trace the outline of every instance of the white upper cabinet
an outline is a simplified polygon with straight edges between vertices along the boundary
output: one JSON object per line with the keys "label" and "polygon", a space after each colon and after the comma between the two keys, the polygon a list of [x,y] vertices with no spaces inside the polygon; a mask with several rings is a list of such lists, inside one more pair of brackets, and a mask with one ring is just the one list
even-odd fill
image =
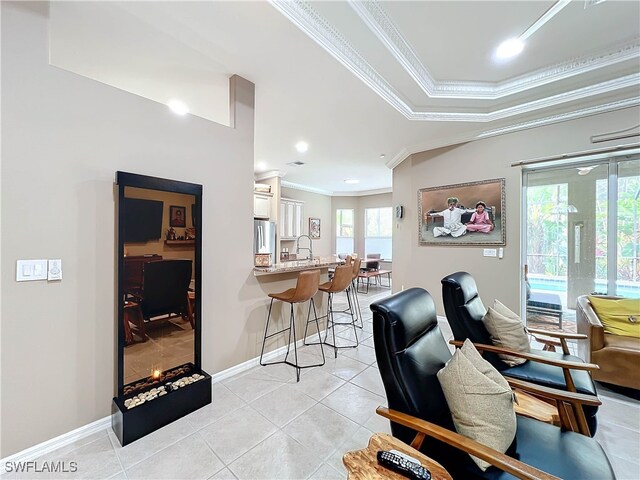
{"label": "white upper cabinet", "polygon": [[303,234],[303,208],[304,202],[290,199],[282,198],[280,204],[280,217],[279,221],[280,225],[280,239],[294,239]]}
{"label": "white upper cabinet", "polygon": [[255,192],[254,195],[254,218],[265,219],[270,219],[271,203],[273,194],[269,193]]}

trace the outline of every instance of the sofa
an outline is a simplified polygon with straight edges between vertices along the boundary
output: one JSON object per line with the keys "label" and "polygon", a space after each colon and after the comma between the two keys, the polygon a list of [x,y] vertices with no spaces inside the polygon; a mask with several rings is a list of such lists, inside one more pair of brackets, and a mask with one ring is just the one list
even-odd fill
{"label": "sofa", "polygon": [[637,367],[640,363],[640,338],[631,337],[606,333],[602,324],[589,301],[588,296],[584,295],[577,298],[576,315],[577,331],[588,336],[588,340],[579,340],[578,345],[578,353],[585,361],[598,364],[600,369],[592,372],[594,380],[616,385],[640,390],[640,374]]}

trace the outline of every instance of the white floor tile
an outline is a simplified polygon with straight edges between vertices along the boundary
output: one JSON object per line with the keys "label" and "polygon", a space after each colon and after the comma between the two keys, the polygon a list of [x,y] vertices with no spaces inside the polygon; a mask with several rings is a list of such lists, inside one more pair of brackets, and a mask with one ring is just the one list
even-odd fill
{"label": "white floor tile", "polygon": [[197,479],[208,478],[223,468],[224,464],[211,450],[204,441],[196,433],[158,452],[154,455],[128,469],[126,473],[129,480],[144,479]]}
{"label": "white floor tile", "polygon": [[285,384],[279,388],[255,400],[250,405],[278,427],[282,427],[296,417],[316,404],[315,400],[303,393],[292,384]]}
{"label": "white floor tile", "polygon": [[278,431],[232,463],[229,468],[239,480],[270,479],[304,479],[311,475],[320,465],[321,461],[314,449],[302,445],[281,431]]}
{"label": "white floor tile", "polygon": [[360,345],[357,349],[346,349],[340,352],[341,355],[354,359],[366,364],[370,365],[376,362],[375,350],[369,346],[364,345]]}
{"label": "white floor tile", "polygon": [[351,381],[351,383],[355,384],[377,395],[385,396],[384,385],[379,370],[375,366],[371,366],[355,377]]}
{"label": "white floor tile", "polygon": [[347,383],[323,399],[321,403],[341,414],[360,425],[366,423],[370,417],[376,414],[375,411],[377,407],[386,403],[386,399],[351,383]]}
{"label": "white floor tile", "polygon": [[303,445],[314,450],[320,459],[324,459],[336,450],[336,448],[354,433],[358,427],[356,423],[337,413],[331,409],[321,404],[320,403],[308,410],[288,424],[283,429],[284,432]]}
{"label": "white floor tile", "polygon": [[187,421],[191,424],[194,429],[199,429],[236,410],[245,405],[246,403],[221,383],[215,383],[212,389],[212,403],[199,409],[185,417]]}
{"label": "white floor tile", "polygon": [[301,373],[300,382],[295,383],[294,386],[301,392],[318,401],[325,397],[345,383],[345,381],[335,376],[317,369],[307,369]]}
{"label": "white floor tile", "polygon": [[237,477],[227,468],[225,468],[209,478],[209,480],[237,480]]}
{"label": "white floor tile", "polygon": [[276,389],[286,382],[270,375],[267,371],[271,366],[261,366],[253,369],[245,374],[240,376],[231,378],[223,381],[223,384],[232,392],[243,400],[248,403],[265,394]]}
{"label": "white floor tile", "polygon": [[199,435],[204,439],[218,457],[227,465],[242,455],[276,431],[277,427],[251,407],[247,405],[225,416],[208,426],[198,431]]}
{"label": "white floor tile", "polygon": [[339,472],[329,465],[324,462],[309,478],[309,480],[344,480],[346,474]]}
{"label": "white floor tile", "polygon": [[112,431],[110,434],[116,452],[125,470],[137,463],[153,455],[157,452],[178,441],[192,434],[195,430],[184,417],[122,448]]}

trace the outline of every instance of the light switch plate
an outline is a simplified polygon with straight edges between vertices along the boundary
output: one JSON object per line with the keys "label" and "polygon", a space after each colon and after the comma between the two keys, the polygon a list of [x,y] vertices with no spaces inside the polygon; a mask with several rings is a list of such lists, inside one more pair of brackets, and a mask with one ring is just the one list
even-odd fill
{"label": "light switch plate", "polygon": [[483,254],[483,256],[488,257],[496,257],[497,255],[497,250],[495,249],[484,249]]}
{"label": "light switch plate", "polygon": [[61,259],[49,259],[48,262],[48,274],[47,278],[49,281],[56,280],[62,280],[62,264]]}
{"label": "light switch plate", "polygon": [[34,260],[17,260],[16,273],[16,281],[20,282],[27,281],[46,280],[47,276],[48,264],[46,259],[38,259]]}

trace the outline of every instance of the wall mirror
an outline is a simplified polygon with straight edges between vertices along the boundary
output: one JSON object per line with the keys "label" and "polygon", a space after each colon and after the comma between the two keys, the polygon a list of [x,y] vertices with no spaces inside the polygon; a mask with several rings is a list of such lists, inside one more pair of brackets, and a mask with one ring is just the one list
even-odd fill
{"label": "wall mirror", "polygon": [[[113,404],[120,412],[131,413],[130,417],[149,416],[151,411],[159,427],[173,420],[177,410],[193,411],[192,398],[176,393],[178,389],[209,378],[201,369],[200,313],[201,249],[202,239],[200,234],[202,189],[200,185],[117,171],[118,199],[118,286],[117,290],[118,360],[118,392]],[[132,431],[121,423],[113,426],[123,445],[142,436],[140,430],[150,430],[148,418]],[[167,408],[175,402],[168,416],[169,421],[158,422]]]}

